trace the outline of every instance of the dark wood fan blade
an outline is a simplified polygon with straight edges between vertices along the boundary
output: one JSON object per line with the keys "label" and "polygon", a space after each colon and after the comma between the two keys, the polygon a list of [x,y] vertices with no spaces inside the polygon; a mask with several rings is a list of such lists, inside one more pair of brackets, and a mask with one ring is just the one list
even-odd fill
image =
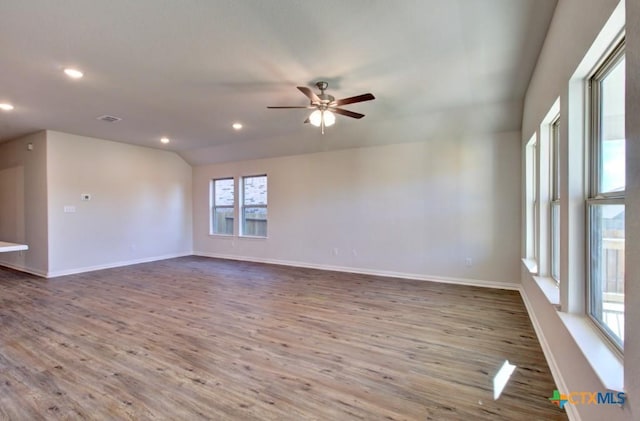
{"label": "dark wood fan blade", "polygon": [[300,86],[296,88],[301,91],[304,95],[308,97],[312,103],[320,103],[321,101],[320,99],[310,88],[306,87],[300,87]]}
{"label": "dark wood fan blade", "polygon": [[311,106],[267,106],[268,109],[310,109],[315,108],[317,107]]}
{"label": "dark wood fan blade", "polygon": [[365,116],[364,114],[356,113],[348,110],[337,108],[329,108],[329,110],[335,113],[354,118],[359,119]]}
{"label": "dark wood fan blade", "polygon": [[335,103],[336,106],[340,106],[355,103],[367,101],[375,99],[374,95],[370,93],[365,93],[367,94],[364,94],[347,98],[336,100]]}

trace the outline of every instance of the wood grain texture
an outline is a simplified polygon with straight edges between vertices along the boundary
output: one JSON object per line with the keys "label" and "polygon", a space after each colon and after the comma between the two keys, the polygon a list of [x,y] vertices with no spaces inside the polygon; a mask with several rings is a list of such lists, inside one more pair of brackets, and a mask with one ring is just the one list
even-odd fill
{"label": "wood grain texture", "polygon": [[[566,420],[566,415],[547,400],[555,387],[518,292],[194,257],[188,257],[45,280],[0,267],[0,420],[100,419],[238,420],[504,420]],[[506,359],[517,367],[501,398],[493,400],[492,377]]]}

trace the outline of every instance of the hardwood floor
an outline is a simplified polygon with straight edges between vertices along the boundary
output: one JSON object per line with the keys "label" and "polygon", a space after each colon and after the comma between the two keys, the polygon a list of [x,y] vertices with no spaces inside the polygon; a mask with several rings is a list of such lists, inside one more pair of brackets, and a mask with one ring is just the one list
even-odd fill
{"label": "hardwood floor", "polygon": [[[187,257],[46,280],[0,268],[0,420],[100,419],[238,420],[438,420],[501,419],[554,420],[567,419],[565,413],[546,400],[556,389],[518,292],[192,257]],[[506,359],[518,366],[500,398],[494,402],[492,378]]]}

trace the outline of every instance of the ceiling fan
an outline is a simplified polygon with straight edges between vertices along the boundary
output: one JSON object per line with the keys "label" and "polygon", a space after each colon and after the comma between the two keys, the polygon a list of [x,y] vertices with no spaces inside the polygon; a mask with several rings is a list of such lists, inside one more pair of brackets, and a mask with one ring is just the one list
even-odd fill
{"label": "ceiling fan", "polygon": [[268,106],[269,109],[315,109],[303,123],[310,123],[317,127],[321,127],[322,134],[324,134],[324,128],[331,126],[335,123],[335,114],[338,114],[357,119],[364,117],[364,114],[357,113],[337,107],[350,104],[367,101],[376,99],[373,94],[369,93],[336,100],[334,96],[325,93],[329,83],[322,81],[316,82],[316,87],[320,90],[320,94],[314,93],[310,88],[298,86],[297,89],[310,99],[310,104],[307,106]]}

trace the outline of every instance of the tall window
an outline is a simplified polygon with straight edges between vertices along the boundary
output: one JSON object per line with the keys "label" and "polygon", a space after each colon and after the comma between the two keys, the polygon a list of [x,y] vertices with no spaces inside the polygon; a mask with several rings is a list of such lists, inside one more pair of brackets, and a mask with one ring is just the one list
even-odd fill
{"label": "tall window", "polygon": [[624,43],[623,41],[590,78],[591,128],[590,138],[591,142],[589,171],[590,179],[589,196],[586,203],[588,211],[588,300],[589,314],[621,350],[624,343],[624,279],[625,231],[625,69]]}
{"label": "tall window", "polygon": [[559,284],[560,278],[559,274],[560,270],[560,198],[559,191],[560,183],[559,176],[560,124],[559,115],[553,122],[550,127],[551,132],[550,137],[550,178],[551,183],[550,190],[550,255],[550,262],[551,276]]}
{"label": "tall window", "polygon": [[527,142],[525,153],[526,187],[526,209],[525,213],[526,217],[526,258],[535,261],[536,267],[538,263],[538,221],[537,217],[538,211],[537,167],[537,139],[535,135]]}
{"label": "tall window", "polygon": [[211,187],[211,196],[212,200],[211,207],[211,228],[210,230],[212,234],[233,235],[234,219],[234,178],[225,178],[212,180]]}
{"label": "tall window", "polygon": [[267,237],[267,175],[260,175],[258,176],[248,176],[242,178],[242,198],[241,221],[241,234],[245,236]]}

